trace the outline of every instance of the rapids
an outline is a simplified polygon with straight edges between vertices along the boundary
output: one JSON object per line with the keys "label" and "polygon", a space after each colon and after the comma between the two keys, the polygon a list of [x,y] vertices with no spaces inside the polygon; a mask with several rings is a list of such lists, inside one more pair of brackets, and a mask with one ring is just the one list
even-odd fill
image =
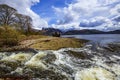
{"label": "rapids", "polygon": [[24,78],[21,80],[120,80],[120,43],[115,42],[107,44],[104,46],[102,46],[98,43],[88,42],[84,47],[80,48],[65,48],[58,50],[55,51],[51,50],[41,51],[37,51],[37,53],[31,52],[23,52],[25,51],[19,52],[1,52],[0,55],[0,78],[11,77],[20,77]]}
{"label": "rapids", "polygon": [[95,49],[93,49],[93,45],[91,44],[87,44],[82,48],[65,48],[55,51],[51,50],[43,51],[38,51],[38,53],[17,52],[13,52],[9,53],[9,52],[0,53],[0,77],[5,76],[17,76],[19,75],[23,77],[24,76],[31,77],[28,79],[35,80],[120,80],[120,51],[114,52],[109,49],[110,47],[108,46],[107,48],[103,47],[100,47],[100,46]]}

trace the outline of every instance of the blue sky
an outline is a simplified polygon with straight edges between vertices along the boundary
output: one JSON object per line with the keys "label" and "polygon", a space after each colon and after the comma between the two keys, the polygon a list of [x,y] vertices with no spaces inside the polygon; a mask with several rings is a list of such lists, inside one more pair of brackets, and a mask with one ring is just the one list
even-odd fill
{"label": "blue sky", "polygon": [[40,29],[41,29],[44,27],[49,28],[47,27],[57,28],[62,30],[81,29],[93,29],[104,30],[104,31],[120,29],[120,0],[0,0],[0,4],[6,4],[16,9],[17,9],[18,12],[22,14],[28,15],[32,18],[33,22],[33,28]]}
{"label": "blue sky", "polygon": [[48,23],[49,25],[52,24],[56,23],[57,18],[54,11],[52,7],[55,6],[61,8],[66,7],[68,3],[71,3],[71,0],[41,0],[39,3],[31,7],[31,8],[34,12],[38,14],[43,18],[50,18],[51,19]]}

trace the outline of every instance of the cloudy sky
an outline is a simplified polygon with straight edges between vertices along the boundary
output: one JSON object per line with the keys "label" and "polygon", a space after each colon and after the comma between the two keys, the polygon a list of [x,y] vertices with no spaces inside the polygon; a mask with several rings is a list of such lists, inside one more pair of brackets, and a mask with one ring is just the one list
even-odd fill
{"label": "cloudy sky", "polygon": [[111,30],[120,29],[120,0],[0,0],[0,4],[7,4],[12,7],[13,7],[18,10],[18,12],[23,14],[28,15],[33,19],[33,22],[34,28],[39,29],[40,29],[43,27],[51,27],[60,29],[64,30],[79,29],[93,29],[106,30],[104,31]]}

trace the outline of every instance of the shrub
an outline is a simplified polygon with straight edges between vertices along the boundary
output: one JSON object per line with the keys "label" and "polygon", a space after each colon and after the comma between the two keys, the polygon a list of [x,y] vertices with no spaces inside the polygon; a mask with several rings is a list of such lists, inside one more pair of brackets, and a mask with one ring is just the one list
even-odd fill
{"label": "shrub", "polygon": [[53,35],[51,36],[56,37],[60,37],[60,33],[59,32],[55,32],[51,34]]}
{"label": "shrub", "polygon": [[0,35],[1,45],[12,46],[18,45],[20,34],[19,32],[14,29],[10,27],[4,27],[0,29],[1,30],[3,31],[0,33]]}

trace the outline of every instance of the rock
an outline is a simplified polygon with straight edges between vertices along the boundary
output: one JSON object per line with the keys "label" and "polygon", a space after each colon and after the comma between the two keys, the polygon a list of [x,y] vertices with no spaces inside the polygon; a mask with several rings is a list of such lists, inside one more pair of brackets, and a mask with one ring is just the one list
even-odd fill
{"label": "rock", "polygon": [[89,59],[93,56],[91,55],[90,55],[85,52],[78,52],[70,50],[69,51],[65,51],[68,55],[79,59]]}
{"label": "rock", "polygon": [[109,43],[107,47],[103,47],[106,49],[112,52],[119,52],[120,50],[120,43],[110,43],[110,45]]}
{"label": "rock", "polygon": [[56,60],[56,58],[55,54],[48,54],[41,59],[47,63],[51,63]]}

